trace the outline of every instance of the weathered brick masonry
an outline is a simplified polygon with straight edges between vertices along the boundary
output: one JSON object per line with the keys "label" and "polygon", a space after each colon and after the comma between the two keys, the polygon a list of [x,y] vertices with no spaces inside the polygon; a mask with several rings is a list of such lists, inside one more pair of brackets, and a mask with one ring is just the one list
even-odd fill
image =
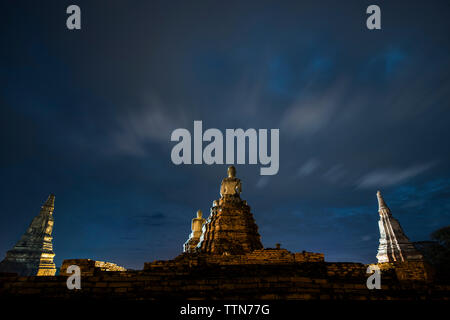
{"label": "weathered brick masonry", "polygon": [[90,276],[94,275],[98,271],[126,271],[126,269],[113,263],[93,260],[89,259],[67,259],[69,260],[64,260],[60,270],[61,275],[65,275],[68,267],[71,265],[76,265],[80,267],[82,277],[83,276]]}
{"label": "weathered brick masonry", "polygon": [[394,269],[387,269],[382,272],[382,290],[369,290],[366,286],[366,265],[354,263],[300,262],[255,263],[241,264],[229,262],[225,264],[207,262],[201,257],[188,259],[179,256],[179,260],[159,261],[146,265],[146,269],[141,271],[104,271],[96,267],[93,274],[81,277],[81,290],[68,290],[66,286],[67,275],[20,277],[4,274],[0,279],[0,296],[5,297],[74,298],[72,297],[95,299],[153,300],[164,299],[198,299],[202,300],[217,299],[247,300],[254,299],[271,299],[325,300],[336,299],[361,300],[373,300],[450,299],[450,285],[440,285],[422,281],[403,281],[399,279]]}

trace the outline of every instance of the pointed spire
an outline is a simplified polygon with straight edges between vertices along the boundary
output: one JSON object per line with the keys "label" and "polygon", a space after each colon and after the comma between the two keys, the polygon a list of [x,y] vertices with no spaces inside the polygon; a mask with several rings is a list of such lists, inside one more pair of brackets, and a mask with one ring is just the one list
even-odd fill
{"label": "pointed spire", "polygon": [[382,196],[380,191],[378,189],[377,194],[379,208],[378,212],[381,214],[382,213],[390,213],[390,209],[389,208],[385,202]]}
{"label": "pointed spire", "polygon": [[55,196],[51,193],[48,198],[42,206],[39,214],[35,216],[28,228],[13,248],[7,252],[5,259],[0,264],[0,272],[14,272],[24,276],[47,275],[55,275],[56,269],[53,259],[55,255],[53,251],[52,240],[52,234],[54,223],[53,213],[54,207]]}
{"label": "pointed spire", "polygon": [[380,219],[378,223],[380,232],[379,246],[377,256],[378,263],[393,262],[416,261],[420,261],[424,258],[417,250],[405,234],[399,222],[392,215],[391,211],[384,201],[380,191],[377,191],[377,195],[379,208],[379,217]]}
{"label": "pointed spire", "polygon": [[55,196],[52,192],[48,197],[46,201],[43,206],[43,207],[47,207],[54,208],[55,200]]}

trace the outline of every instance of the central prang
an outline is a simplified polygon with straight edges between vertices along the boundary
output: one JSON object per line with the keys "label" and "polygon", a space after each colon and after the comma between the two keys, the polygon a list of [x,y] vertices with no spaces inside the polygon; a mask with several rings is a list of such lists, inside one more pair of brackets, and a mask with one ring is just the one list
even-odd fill
{"label": "central prang", "polygon": [[[220,199],[213,201],[213,205],[210,210],[210,214],[203,226],[200,238],[197,240],[192,237],[188,240],[189,244],[183,248],[185,252],[193,252],[217,254],[244,254],[263,248],[255,221],[249,207],[245,201],[241,200],[240,195],[242,190],[240,179],[236,178],[236,167],[230,166],[227,171],[227,177],[222,180],[220,190]],[[198,240],[196,247],[191,246]]]}

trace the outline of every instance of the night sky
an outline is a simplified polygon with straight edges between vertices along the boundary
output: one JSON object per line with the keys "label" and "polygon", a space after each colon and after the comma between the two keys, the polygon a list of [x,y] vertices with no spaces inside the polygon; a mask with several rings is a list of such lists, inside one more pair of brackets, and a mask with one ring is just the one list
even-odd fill
{"label": "night sky", "polygon": [[[54,240],[55,264],[74,257],[110,261],[129,268],[142,268],[144,262],[176,257],[190,232],[190,223],[198,208],[208,215],[212,201],[219,198],[220,181],[226,174],[226,165],[174,165],[171,160],[171,132],[178,127],[193,130],[193,120],[202,120],[204,128],[280,129],[280,170],[276,176],[260,176],[260,165],[237,165],[237,175],[243,182],[242,198],[250,204],[265,247],[274,247],[277,242],[289,250],[323,252],[327,261],[375,262],[379,236],[376,191],[380,188],[386,201],[412,241],[428,240],[431,232],[450,223],[450,36],[450,1],[128,1],[9,1],[1,3],[0,97],[1,165],[0,259],[17,242],[50,193],[56,194]],[[81,6],[82,30],[70,32],[66,27],[66,7],[72,3]],[[382,30],[369,31],[366,27],[366,8],[373,3],[381,6]]]}

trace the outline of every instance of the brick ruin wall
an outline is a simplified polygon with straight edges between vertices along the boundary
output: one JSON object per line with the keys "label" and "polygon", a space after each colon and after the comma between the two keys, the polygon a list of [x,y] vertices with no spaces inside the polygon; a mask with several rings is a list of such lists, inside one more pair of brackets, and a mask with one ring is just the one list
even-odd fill
{"label": "brick ruin wall", "polygon": [[292,253],[285,249],[262,249],[260,250],[254,250],[253,252],[241,255],[222,255],[200,254],[183,254],[172,260],[157,260],[153,262],[148,262],[144,264],[144,270],[162,267],[171,267],[179,265],[187,265],[191,266],[196,265],[245,265],[254,264],[258,265],[275,264],[291,264],[307,262],[324,262],[324,254],[304,251],[300,253]]}
{"label": "brick ruin wall", "polygon": [[[392,265],[380,265],[382,290],[369,290],[366,286],[368,265],[357,263],[340,263],[324,262],[319,254],[304,253],[292,254],[284,250],[273,252],[267,249],[257,255],[258,264],[250,258],[243,264],[243,256],[208,256],[182,255],[172,260],[146,263],[144,271],[107,271],[101,263],[96,264],[94,260],[65,260],[65,266],[79,263],[82,271],[81,290],[68,290],[66,285],[67,275],[49,276],[18,277],[11,274],[5,274],[0,277],[0,296],[8,297],[73,298],[144,300],[175,299],[209,300],[214,299],[233,300],[286,299],[309,300],[322,299],[379,300],[450,299],[450,285],[437,284],[417,275],[421,273],[421,267],[416,264],[406,264],[396,267]],[[407,273],[412,274],[414,278],[404,278]],[[305,261],[309,259],[318,261]]]}
{"label": "brick ruin wall", "polygon": [[386,273],[389,272],[394,272],[397,278],[401,281],[419,281],[432,282],[434,278],[434,272],[430,265],[422,261],[404,261],[406,262],[394,263],[384,263],[378,264],[379,268]]}
{"label": "brick ruin wall", "polygon": [[65,275],[68,267],[71,265],[76,265],[80,267],[82,277],[83,276],[90,276],[94,275],[97,271],[126,271],[126,269],[113,263],[93,260],[89,259],[67,259],[63,261],[60,271],[60,275]]}

